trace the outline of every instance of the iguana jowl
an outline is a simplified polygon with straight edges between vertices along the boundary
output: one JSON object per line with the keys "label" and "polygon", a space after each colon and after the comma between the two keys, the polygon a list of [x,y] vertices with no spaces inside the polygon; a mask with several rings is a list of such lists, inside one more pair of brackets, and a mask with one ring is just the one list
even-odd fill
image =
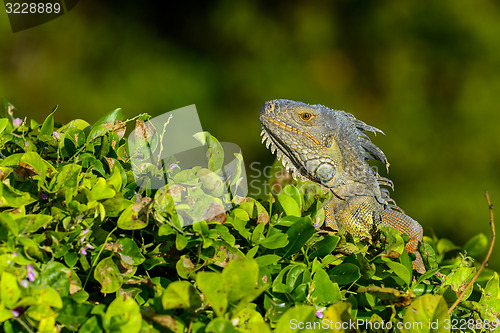
{"label": "iguana jowl", "polygon": [[391,181],[378,175],[365,160],[372,159],[382,161],[388,168],[389,164],[383,152],[372,143],[364,131],[384,133],[376,128],[368,125],[346,112],[333,110],[322,105],[310,105],[300,102],[280,99],[266,102],[260,111],[260,119],[263,129],[263,142],[267,139],[267,147],[271,146],[271,151],[276,153],[286,168],[303,180],[310,180],[322,185],[325,191],[330,190],[334,195],[332,201],[325,207],[326,217],[325,225],[333,230],[346,231],[359,238],[363,237],[370,238],[373,231],[379,226],[388,225],[409,236],[411,241],[406,245],[406,251],[417,255],[413,265],[420,274],[426,271],[420,254],[417,250],[418,242],[422,240],[423,230],[420,224],[402,212],[390,198],[388,190],[379,185],[393,186]]}

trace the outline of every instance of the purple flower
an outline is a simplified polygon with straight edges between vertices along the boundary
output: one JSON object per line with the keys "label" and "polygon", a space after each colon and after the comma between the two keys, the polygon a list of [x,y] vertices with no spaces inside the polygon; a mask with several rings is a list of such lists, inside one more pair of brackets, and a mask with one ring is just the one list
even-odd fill
{"label": "purple flower", "polygon": [[18,307],[12,310],[11,311],[14,317],[15,318],[16,318],[22,313],[24,309],[22,307]]}
{"label": "purple flower", "polygon": [[317,228],[319,227],[319,223],[314,223],[314,227]]}
{"label": "purple flower", "polygon": [[41,193],[40,196],[42,200],[47,200],[48,199],[48,195],[44,193]]}
{"label": "purple flower", "polygon": [[12,255],[14,256],[18,256],[18,253],[17,252],[13,252]]}
{"label": "purple flower", "polygon": [[13,125],[16,127],[20,126],[23,122],[23,120],[19,118],[14,118],[13,121]]}
{"label": "purple flower", "polygon": [[20,282],[20,284],[23,288],[27,288],[29,283],[28,280],[24,279],[23,278]]}
{"label": "purple flower", "polygon": [[91,230],[87,228],[88,229],[84,229],[81,233],[82,237],[80,237],[80,243],[85,243],[86,238],[86,234]]}
{"label": "purple flower", "polygon": [[320,307],[322,308],[317,308],[317,311],[315,313],[317,317],[321,319],[321,318],[325,317],[324,316],[323,312],[327,309],[324,307]]}
{"label": "purple flower", "polygon": [[168,169],[170,171],[174,169],[176,167],[180,169],[180,167],[176,164],[174,163],[170,165]]}
{"label": "purple flower", "polygon": [[80,249],[80,253],[84,255],[85,256],[87,255],[87,251],[85,251],[89,249],[92,250],[95,248],[89,243],[87,244],[83,247]]}
{"label": "purple flower", "polygon": [[30,264],[28,264],[27,267],[27,277],[30,282],[34,282],[36,275],[36,273],[32,265]]}
{"label": "purple flower", "polygon": [[57,139],[59,139],[59,134],[58,133],[54,131],[53,134],[53,136]]}

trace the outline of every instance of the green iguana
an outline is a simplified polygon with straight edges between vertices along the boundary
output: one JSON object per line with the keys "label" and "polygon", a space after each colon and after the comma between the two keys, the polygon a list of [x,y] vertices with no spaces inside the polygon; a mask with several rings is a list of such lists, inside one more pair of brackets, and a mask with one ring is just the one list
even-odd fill
{"label": "green iguana", "polygon": [[423,230],[420,224],[405,214],[389,196],[389,191],[380,185],[394,187],[389,179],[381,177],[365,160],[374,159],[384,163],[387,169],[389,164],[383,152],[372,143],[364,131],[384,133],[378,129],[368,125],[346,112],[333,110],[322,105],[310,105],[300,102],[280,99],[266,102],[260,111],[260,120],[263,128],[262,135],[267,147],[271,146],[271,151],[276,153],[285,167],[301,179],[313,181],[321,185],[325,191],[333,191],[333,199],[325,208],[325,225],[333,230],[342,232],[346,231],[358,238],[371,238],[372,233],[379,226],[387,225],[410,237],[405,250],[416,255],[413,266],[419,273],[425,273],[425,268],[421,256],[417,249],[423,235]]}

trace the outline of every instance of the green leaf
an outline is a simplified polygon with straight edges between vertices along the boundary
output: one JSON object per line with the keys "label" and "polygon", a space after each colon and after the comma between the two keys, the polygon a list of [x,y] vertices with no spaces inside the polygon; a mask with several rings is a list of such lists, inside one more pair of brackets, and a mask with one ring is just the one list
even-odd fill
{"label": "green leaf", "polygon": [[198,308],[201,304],[200,298],[192,284],[186,281],[176,281],[169,284],[166,289],[163,293],[161,298],[163,307],[165,309],[194,309]]}
{"label": "green leaf", "polygon": [[29,193],[20,191],[15,189],[9,185],[0,182],[0,207],[18,207],[27,205],[36,201],[36,199],[31,197]]}
{"label": "green leaf", "polygon": [[224,153],[221,145],[218,140],[207,132],[201,132],[193,135],[193,137],[203,144],[207,146],[207,150],[206,155],[209,162],[209,167],[212,171],[216,171],[221,170],[223,165],[224,159]]}
{"label": "green leaf", "polygon": [[250,231],[246,228],[246,222],[235,216],[235,217],[231,219],[231,218],[228,219],[228,223],[229,221],[239,233],[242,236],[246,239],[250,239],[251,235],[252,235]]}
{"label": "green leaf", "polygon": [[458,249],[460,248],[451,241],[445,238],[443,238],[439,240],[436,246],[438,254],[444,254],[451,251]]}
{"label": "green leaf", "polygon": [[[330,327],[339,327],[341,328],[346,326],[344,325],[354,322],[355,320],[352,315],[352,304],[348,302],[338,302],[328,307],[324,314],[323,320],[329,323]],[[339,329],[338,332],[342,332],[344,330]]]}
{"label": "green leaf", "polygon": [[231,212],[234,216],[240,219],[245,222],[249,220],[250,218],[247,212],[244,210],[240,208],[236,208],[231,211]]}
{"label": "green leaf", "polygon": [[176,236],[176,249],[179,251],[183,250],[187,245],[188,243],[188,238],[182,234],[181,233],[177,233]]}
{"label": "green leaf", "polygon": [[486,236],[482,233],[479,233],[473,237],[464,245],[463,249],[467,254],[468,255],[474,258],[476,258],[480,256],[485,252],[488,247],[488,240]]}
{"label": "green leaf", "polygon": [[91,129],[87,137],[86,143],[88,144],[92,142],[95,139],[101,136],[104,136],[108,131],[109,130],[100,124],[94,124]]}
{"label": "green leaf", "polygon": [[303,264],[294,264],[286,276],[286,284],[287,288],[291,293],[295,288],[296,284],[301,274],[305,271],[307,267]]}
{"label": "green leaf", "polygon": [[200,272],[196,274],[196,282],[198,287],[202,292],[204,296],[211,305],[212,308],[215,312],[218,317],[223,317],[225,313],[228,306],[228,301],[227,297],[228,291],[225,286],[221,280],[220,274],[211,272]]}
{"label": "green leaf", "polygon": [[11,309],[14,308],[16,304],[21,296],[21,291],[19,287],[18,282],[16,278],[13,274],[3,271],[1,275],[0,288],[0,298],[4,306]]}
{"label": "green leaf", "polygon": [[63,304],[61,297],[58,292],[54,289],[48,286],[42,289],[38,289],[33,292],[33,296],[37,299],[37,303],[48,306],[58,308],[62,308]]}
{"label": "green leaf", "polygon": [[112,175],[106,181],[107,185],[113,187],[115,191],[120,191],[122,187],[122,182],[121,173],[119,167],[117,166],[116,162],[112,170]]}
{"label": "green leaf", "polygon": [[68,267],[73,267],[78,261],[78,255],[74,252],[67,252],[64,256],[64,260]]}
{"label": "green leaf", "polygon": [[257,282],[259,271],[257,262],[254,259],[248,258],[237,260],[231,260],[221,274],[208,272],[199,272],[196,277],[196,281],[198,286],[212,307],[218,317],[222,317],[226,312],[230,304],[236,307],[233,309],[237,312],[260,295],[267,287],[267,285],[257,288]]}
{"label": "green leaf", "polygon": [[185,255],[182,255],[180,259],[176,262],[176,270],[178,275],[183,278],[186,279],[190,276],[190,274],[196,271],[196,267],[191,261],[189,257]]}
{"label": "green leaf", "polygon": [[277,195],[277,198],[279,202],[286,214],[286,215],[290,216],[301,217],[301,213],[300,204],[292,197],[282,192]]}
{"label": "green leaf", "polygon": [[[442,283],[441,290],[443,290],[445,286],[449,285],[458,294],[460,290],[464,288],[464,285],[468,283],[472,279],[476,272],[476,267],[459,267],[446,276],[445,280]],[[466,301],[471,294],[473,288],[470,288],[466,294],[462,299]]]}
{"label": "green leaf", "polygon": [[386,246],[386,252],[389,253],[392,251],[399,253],[402,253],[405,249],[405,243],[399,231],[391,227],[381,227],[380,229],[383,233],[385,237],[388,244]]}
{"label": "green leaf", "polygon": [[281,192],[282,193],[288,196],[293,198],[296,202],[300,211],[300,209],[302,205],[302,196],[298,189],[295,186],[291,185],[286,185]]}
{"label": "green leaf", "polygon": [[27,152],[22,155],[19,160],[19,164],[25,163],[31,166],[40,177],[42,179],[46,177],[47,173],[51,174],[55,172],[55,168],[49,163],[40,157],[39,153],[32,151],[34,152]]}
{"label": "green leaf", "polygon": [[328,235],[324,237],[324,239],[314,244],[311,248],[312,252],[309,254],[309,258],[312,259],[318,257],[323,257],[331,253],[336,247],[340,239],[340,237],[335,235]]}
{"label": "green leaf", "polygon": [[96,316],[92,316],[86,321],[85,322],[80,329],[80,332],[99,333],[103,332],[104,330]]}
{"label": "green leaf", "polygon": [[121,238],[117,240],[116,244],[118,248],[118,253],[122,261],[130,265],[136,266],[141,264],[145,261],[145,257],[142,254],[136,242],[129,238]]}
{"label": "green leaf", "polygon": [[40,131],[40,135],[43,136],[52,137],[53,135],[54,124],[54,120],[53,116],[56,110],[57,110],[57,106],[50,115],[45,119],[43,123]]}
{"label": "green leaf", "polygon": [[238,333],[239,331],[235,329],[235,328],[230,320],[222,318],[216,318],[209,322],[204,331],[207,333]]}
{"label": "green leaf", "polygon": [[314,289],[312,293],[312,297],[316,298],[315,303],[316,304],[334,303],[337,302],[342,301],[342,296],[338,284],[333,282],[332,281],[327,273],[322,269],[315,272],[313,279],[314,283]]}
{"label": "green leaf", "polygon": [[233,303],[239,300],[255,289],[257,283],[259,267],[257,263],[254,259],[247,258],[239,260],[231,260],[222,272],[222,277],[228,292],[228,299],[229,303]]}
{"label": "green leaf", "polygon": [[39,279],[38,277],[36,281],[39,283],[43,283],[51,287],[57,291],[60,296],[66,296],[69,294],[71,282],[69,276],[71,274],[71,270],[64,265],[58,262],[51,261],[41,269]]}
{"label": "green leaf", "polygon": [[49,215],[39,214],[29,214],[16,219],[16,223],[18,224],[20,232],[25,233],[34,233],[39,229],[49,224],[53,219],[53,217]]}
{"label": "green leaf", "polygon": [[291,293],[292,291],[283,281],[285,276],[293,267],[293,265],[289,265],[282,269],[272,283],[272,290],[273,292],[282,293]]}
{"label": "green leaf", "polygon": [[10,232],[15,236],[17,237],[19,234],[19,225],[16,220],[15,220],[11,214],[5,212],[1,212],[3,213],[0,213],[0,222],[3,226],[7,227]]}
{"label": "green leaf", "polygon": [[111,302],[106,311],[105,316],[106,329],[111,332],[134,333],[140,332],[142,323],[142,317],[140,307],[132,298],[125,295],[121,295]]}
{"label": "green leaf", "polygon": [[63,306],[59,313],[56,321],[66,326],[70,329],[75,330],[85,322],[89,316],[93,306],[92,304],[84,303],[80,304],[75,301],[69,297],[63,297]]}
{"label": "green leaf", "polygon": [[405,282],[407,286],[409,286],[411,282],[412,276],[412,271],[409,271],[407,267],[404,265],[393,261],[388,258],[382,258],[386,265],[399,277]]}
{"label": "green leaf", "polygon": [[[314,307],[306,305],[300,305],[292,308],[287,311],[282,315],[277,324],[275,332],[278,333],[306,332],[321,332],[322,330],[318,328],[316,330],[312,329],[315,322],[320,322],[319,318],[315,314],[316,311]],[[305,323],[310,323],[311,327],[305,327]]]}
{"label": "green leaf", "polygon": [[135,204],[133,204],[128,207],[121,213],[119,218],[117,222],[117,226],[121,229],[126,230],[133,230],[142,229],[147,226],[147,221],[144,220],[148,217],[146,216],[140,216],[138,212],[134,210]]}
{"label": "green leaf", "polygon": [[72,120],[67,124],[59,128],[58,132],[63,132],[70,129],[75,129],[83,131],[88,134],[90,130],[90,125],[87,121],[80,119],[76,119]]}
{"label": "green leaf", "polygon": [[[450,318],[448,314],[448,307],[443,297],[439,295],[433,295],[427,294],[414,299],[407,310],[403,319],[403,325],[402,332],[415,332],[413,328],[418,327],[418,332],[449,332],[449,328]],[[445,319],[448,323],[448,329],[445,328],[446,324]],[[435,327],[429,327],[429,324],[435,325]]]}
{"label": "green leaf", "polygon": [[288,237],[289,243],[283,250],[284,254],[283,257],[288,257],[296,252],[310,239],[312,235],[316,233],[316,230],[312,224],[310,218],[306,217],[300,218],[289,216],[288,219],[294,221],[292,225],[286,232]]}
{"label": "green leaf", "polygon": [[103,178],[99,178],[97,182],[94,186],[91,191],[92,199],[97,201],[99,200],[108,199],[114,197],[116,193],[116,191],[111,188],[106,182],[107,181]]}
{"label": "green leaf", "polygon": [[266,255],[260,256],[256,258],[255,259],[259,266],[264,266],[273,265],[277,263],[281,258],[280,256],[272,254],[268,255]]}
{"label": "green leaf", "polygon": [[262,223],[258,224],[257,225],[252,232],[251,241],[253,243],[255,243],[260,244],[264,237],[263,233],[265,225]]}
{"label": "green leaf", "polygon": [[123,120],[123,113],[121,108],[118,108],[105,115],[98,120],[97,120],[95,124],[101,124],[109,122],[114,122],[119,120]]}
{"label": "green leaf", "polygon": [[359,267],[353,264],[349,263],[343,263],[334,267],[328,271],[328,275],[329,275],[331,280],[341,285],[345,285],[350,284],[358,280],[361,276],[360,272]]}
{"label": "green leaf", "polygon": [[481,318],[486,319],[493,321],[497,318],[500,313],[500,298],[499,275],[495,271],[492,277],[487,283],[486,286],[482,292],[481,298],[478,303],[478,307],[481,315]]}
{"label": "green leaf", "polygon": [[227,242],[230,246],[234,246],[235,244],[235,238],[229,231],[227,227],[221,224],[216,224],[215,227],[215,229],[222,239]]}
{"label": "green leaf", "polygon": [[9,119],[5,118],[1,118],[3,119],[0,119],[0,133],[2,133],[6,130],[7,126],[12,127],[8,125],[10,125]]}
{"label": "green leaf", "polygon": [[15,332],[12,328],[10,322],[6,320],[13,318],[13,314],[11,310],[4,307],[3,303],[0,303],[0,323],[3,323],[3,328],[5,333],[15,333]]}
{"label": "green leaf", "polygon": [[101,293],[111,293],[117,291],[121,287],[123,279],[120,273],[119,269],[111,257],[107,257],[99,262],[96,267],[94,271],[94,277],[101,285]]}
{"label": "green leaf", "polygon": [[288,245],[289,241],[288,240],[288,235],[274,229],[272,234],[271,234],[262,241],[261,241],[260,245],[268,249],[275,249],[282,248]]}

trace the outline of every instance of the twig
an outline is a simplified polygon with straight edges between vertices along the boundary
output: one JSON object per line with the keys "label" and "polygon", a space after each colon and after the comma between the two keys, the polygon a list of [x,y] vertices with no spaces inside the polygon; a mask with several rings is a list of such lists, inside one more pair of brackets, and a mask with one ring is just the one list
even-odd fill
{"label": "twig", "polygon": [[492,232],[492,238],[489,250],[485,259],[477,272],[473,278],[466,287],[461,293],[457,299],[449,309],[447,314],[451,314],[453,310],[454,310],[470,288],[479,276],[487,264],[492,253],[494,246],[496,236],[494,220],[494,207],[491,202],[488,190],[486,190],[485,193],[486,199],[489,207],[490,217],[490,224]]}

